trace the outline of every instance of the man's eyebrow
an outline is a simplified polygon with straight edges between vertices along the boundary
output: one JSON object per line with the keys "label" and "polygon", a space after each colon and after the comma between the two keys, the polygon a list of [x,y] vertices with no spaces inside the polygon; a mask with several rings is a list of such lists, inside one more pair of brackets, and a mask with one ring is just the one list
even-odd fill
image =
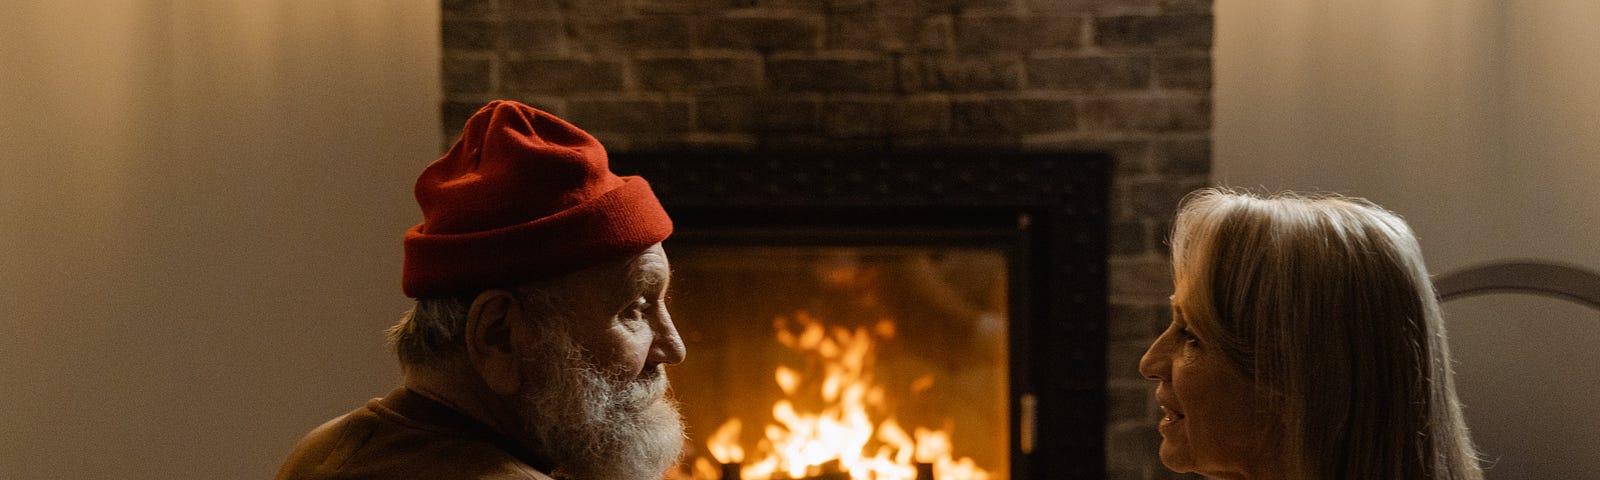
{"label": "man's eyebrow", "polygon": [[631,285],[636,292],[642,292],[658,285],[665,286],[670,279],[670,272],[663,271],[666,269],[644,268],[637,268],[632,278]]}

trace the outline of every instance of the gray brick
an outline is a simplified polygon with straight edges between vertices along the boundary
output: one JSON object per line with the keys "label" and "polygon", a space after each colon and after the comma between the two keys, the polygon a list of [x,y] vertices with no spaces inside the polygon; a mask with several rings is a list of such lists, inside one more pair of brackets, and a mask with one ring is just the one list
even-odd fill
{"label": "gray brick", "polygon": [[1188,132],[1201,132],[1210,130],[1210,98],[1181,98],[1151,99],[1139,98],[1135,99],[1092,99],[1084,102],[1083,123],[1086,130],[1099,131]]}
{"label": "gray brick", "polygon": [[796,92],[887,92],[895,89],[893,66],[887,58],[874,58],[846,59],[812,58],[779,58],[769,60],[766,69],[769,83],[778,90]]}
{"label": "gray brick", "polygon": [[503,64],[501,84],[503,89],[512,92],[563,93],[610,91],[622,91],[623,85],[621,62],[611,61],[595,61],[571,59],[540,59],[508,61]]}
{"label": "gray brick", "polygon": [[446,57],[442,62],[441,68],[442,84],[443,90],[448,93],[470,94],[475,93],[485,93],[491,88],[491,65],[489,59],[463,59]]}
{"label": "gray brick", "polygon": [[1138,217],[1159,220],[1170,219],[1175,213],[1178,205],[1187,194],[1206,185],[1203,178],[1169,178],[1164,179],[1134,182],[1128,183],[1125,199],[1131,214]]}
{"label": "gray brick", "polygon": [[822,22],[820,17],[721,17],[708,19],[701,25],[697,42],[700,47],[715,48],[771,50],[795,50],[808,51],[817,49],[822,43]]}
{"label": "gray brick", "polygon": [[524,20],[510,20],[505,23],[502,30],[505,41],[505,47],[512,50],[542,53],[553,53],[558,51],[564,34],[560,23],[552,19],[526,19]]}
{"label": "gray brick", "polygon": [[721,91],[754,90],[762,85],[761,64],[758,58],[653,58],[636,60],[636,77],[641,87],[650,91]]}
{"label": "gray brick", "polygon": [[686,101],[654,100],[573,100],[568,107],[568,120],[586,130],[629,134],[686,132],[690,130],[690,104]]}
{"label": "gray brick", "polygon": [[1158,0],[1026,0],[1030,12],[1044,14],[1097,14],[1159,11]]}
{"label": "gray brick", "polygon": [[697,101],[697,125],[700,130],[711,132],[725,132],[780,133],[792,134],[821,132],[821,105],[818,101],[788,97],[775,97],[753,98],[739,97],[708,98]]}
{"label": "gray brick", "polygon": [[594,15],[619,16],[626,13],[627,0],[499,0],[502,12],[509,16],[535,16],[552,18],[564,15]]}
{"label": "gray brick", "polygon": [[646,15],[637,17],[577,16],[569,17],[567,21],[571,40],[576,47],[592,51],[605,52],[628,51],[646,49],[688,49],[690,45],[690,19],[682,15]]}
{"label": "gray brick", "polygon": [[879,137],[885,133],[888,121],[889,105],[887,101],[832,101],[826,103],[822,113],[824,130],[831,138],[852,138]]}
{"label": "gray brick", "polygon": [[1107,49],[1166,49],[1181,48],[1204,49],[1211,47],[1213,36],[1213,19],[1211,15],[1193,14],[1187,15],[1139,16],[1118,16],[1097,18],[1094,23],[1096,44]]}
{"label": "gray brick", "polygon": [[750,0],[638,0],[637,11],[643,13],[695,13],[720,11],[733,8],[747,6]]}
{"label": "gray brick", "polygon": [[1075,102],[1070,100],[1011,99],[989,99],[985,100],[957,100],[952,107],[952,131],[957,134],[1013,134],[1036,133],[1073,130],[1076,125]]}
{"label": "gray brick", "polygon": [[890,133],[897,135],[945,135],[951,130],[951,105],[948,99],[940,98],[924,98],[922,99],[908,99],[896,102],[891,106],[889,120]]}
{"label": "gray brick", "polygon": [[1109,291],[1114,296],[1131,296],[1155,299],[1165,298],[1171,294],[1173,285],[1169,266],[1164,259],[1160,260],[1139,259],[1134,261],[1112,261],[1109,271]]}
{"label": "gray brick", "polygon": [[1152,341],[1165,329],[1171,318],[1171,311],[1169,307],[1157,305],[1133,305],[1113,304],[1110,308],[1108,334],[1109,340]]}
{"label": "gray brick", "polygon": [[932,91],[969,92],[1019,90],[1022,86],[1023,64],[1021,59],[1013,54],[976,56],[936,55],[917,55],[904,57],[899,62],[901,90],[909,92]]}
{"label": "gray brick", "polygon": [[1154,424],[1149,421],[1131,424],[1125,423],[1112,426],[1107,431],[1107,469],[1125,470],[1130,469],[1142,469],[1152,465],[1160,465],[1158,455],[1161,437]]}
{"label": "gray brick", "polygon": [[828,21],[827,48],[843,50],[867,50],[889,52],[913,52],[946,51],[953,49],[953,15],[910,16],[898,15],[832,15]]}
{"label": "gray brick", "polygon": [[1149,249],[1148,245],[1149,235],[1145,224],[1141,221],[1135,219],[1111,223],[1108,238],[1108,252],[1113,255],[1134,255],[1144,253]]}
{"label": "gray brick", "polygon": [[838,3],[846,7],[855,7],[854,3],[860,3],[860,0],[852,1],[817,0],[745,0],[749,3],[753,3],[755,7],[764,9],[820,13],[828,12],[832,3]]}
{"label": "gray brick", "polygon": [[1164,56],[1154,58],[1154,64],[1155,76],[1160,87],[1169,89],[1210,90],[1212,86],[1212,58],[1208,55],[1194,55],[1192,56]]}
{"label": "gray brick", "polygon": [[1083,21],[1081,17],[1073,16],[963,16],[956,18],[955,43],[959,50],[970,52],[991,51],[1012,51],[1023,52],[1042,49],[1072,49],[1078,46]]}
{"label": "gray brick", "polygon": [[441,0],[441,13],[445,15],[476,15],[488,13],[492,11],[492,7],[489,0]]}
{"label": "gray brick", "polygon": [[1082,92],[1093,92],[1148,89],[1151,81],[1151,60],[1144,57],[1068,57],[1064,58],[1033,58],[1028,61],[1029,86],[1033,88],[1064,90]]}
{"label": "gray brick", "polygon": [[484,20],[462,20],[446,19],[441,21],[441,46],[447,50],[487,50],[495,47],[498,34],[498,26],[496,22]]}
{"label": "gray brick", "polygon": [[1132,422],[1147,421],[1157,409],[1153,406],[1154,388],[1156,384],[1152,382],[1147,386],[1118,385],[1109,389],[1107,403],[1107,420],[1110,425],[1122,422]]}
{"label": "gray brick", "polygon": [[1170,13],[1210,13],[1214,10],[1213,0],[1158,0],[1158,4],[1162,11]]}
{"label": "gray brick", "polygon": [[1108,360],[1107,376],[1108,380],[1140,380],[1144,377],[1138,370],[1138,365],[1143,355],[1151,343],[1151,339],[1112,340],[1108,346]]}
{"label": "gray brick", "polygon": [[1178,175],[1200,175],[1209,173],[1211,166],[1211,141],[1207,139],[1194,139],[1192,140],[1178,140],[1158,142],[1153,151],[1152,159],[1155,170],[1162,173]]}
{"label": "gray brick", "polygon": [[459,133],[469,118],[481,108],[485,104],[477,102],[459,102],[447,101],[441,103],[441,122],[445,132]]}

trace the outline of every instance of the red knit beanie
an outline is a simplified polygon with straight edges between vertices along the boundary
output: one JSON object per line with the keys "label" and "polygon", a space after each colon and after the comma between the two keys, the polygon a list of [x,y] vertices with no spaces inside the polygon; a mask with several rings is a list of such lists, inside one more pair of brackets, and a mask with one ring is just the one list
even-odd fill
{"label": "red knit beanie", "polygon": [[607,260],[626,258],[666,239],[672,231],[672,223],[646,182],[640,177],[618,177],[609,170],[606,152],[594,137],[553,115],[517,102],[498,100],[485,105],[468,120],[460,138],[446,154],[425,168],[415,184],[415,194],[425,220],[407,231],[404,241],[403,291],[410,297],[441,296],[509,286],[570,273]]}

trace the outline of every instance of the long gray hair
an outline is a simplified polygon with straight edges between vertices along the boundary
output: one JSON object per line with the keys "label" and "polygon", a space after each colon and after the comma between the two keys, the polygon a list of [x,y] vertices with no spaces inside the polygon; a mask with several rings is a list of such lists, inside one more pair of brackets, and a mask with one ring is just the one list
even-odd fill
{"label": "long gray hair", "polygon": [[1312,480],[1365,479],[1482,480],[1482,472],[1457,399],[1441,312],[1414,233],[1398,216],[1366,200],[1328,195],[1306,196],[1291,194],[1261,196],[1220,189],[1204,189],[1187,196],[1177,216],[1171,241],[1174,273],[1181,305],[1202,337],[1215,338],[1229,361],[1255,382],[1262,404],[1278,419],[1284,452],[1282,470],[1289,478]]}

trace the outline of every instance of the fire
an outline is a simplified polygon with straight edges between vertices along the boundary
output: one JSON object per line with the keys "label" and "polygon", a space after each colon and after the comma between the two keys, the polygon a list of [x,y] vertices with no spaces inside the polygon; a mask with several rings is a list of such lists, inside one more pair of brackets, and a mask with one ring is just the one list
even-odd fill
{"label": "fire", "polygon": [[[804,312],[798,312],[793,322],[781,316],[774,321],[779,343],[803,355],[807,362],[804,367],[778,366],[773,378],[786,397],[772,404],[771,420],[763,429],[757,447],[747,451],[739,443],[744,424],[738,419],[728,420],[707,439],[707,448],[717,463],[732,468],[735,463],[742,479],[750,480],[848,475],[851,480],[918,480],[918,464],[929,466],[938,480],[988,480],[989,473],[967,457],[955,458],[948,422],[942,430],[918,426],[908,432],[887,411],[885,388],[874,383],[873,372],[875,357],[874,336],[891,339],[896,331],[892,320],[885,319],[869,328],[827,327]],[[720,479],[725,471],[704,457],[695,460],[695,479]],[[913,382],[912,391],[919,392],[933,388],[933,376],[924,376]],[[811,412],[796,405],[819,403],[822,407]]]}

